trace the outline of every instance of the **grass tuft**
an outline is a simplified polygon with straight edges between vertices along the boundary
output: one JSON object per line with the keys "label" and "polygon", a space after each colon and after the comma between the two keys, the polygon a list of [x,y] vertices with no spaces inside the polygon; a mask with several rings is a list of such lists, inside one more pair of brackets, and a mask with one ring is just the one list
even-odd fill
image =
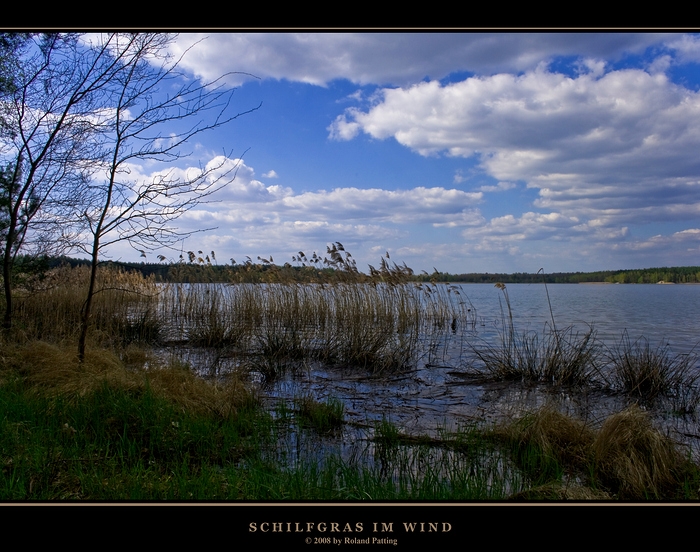
{"label": "grass tuft", "polygon": [[105,386],[130,392],[142,392],[147,388],[184,410],[202,413],[210,413],[225,417],[234,415],[237,409],[250,403],[255,399],[242,380],[233,376],[226,383],[216,384],[207,382],[181,367],[160,366],[154,361],[149,369],[128,369],[117,355],[107,350],[88,350],[84,363],[79,363],[74,348],[37,341],[23,346],[4,347],[3,371],[15,370],[27,381],[30,392],[47,396],[61,397],[65,400],[74,402]]}
{"label": "grass tuft", "polygon": [[613,386],[624,391],[645,405],[651,405],[659,399],[669,396],[674,400],[677,412],[690,413],[694,411],[700,401],[697,385],[700,374],[696,368],[697,355],[693,354],[672,355],[667,345],[653,348],[645,338],[641,338],[631,343],[626,330],[620,341],[609,353]]}
{"label": "grass tuft", "polygon": [[582,422],[563,414],[552,407],[546,406],[533,413],[528,414],[504,428],[497,429],[496,433],[509,444],[517,464],[536,481],[547,481],[552,478],[560,480],[566,470],[570,473],[580,470],[585,466],[594,437],[592,431]]}
{"label": "grass tuft", "polygon": [[298,416],[303,425],[309,425],[321,433],[328,433],[341,427],[344,422],[344,406],[342,402],[337,399],[331,398],[324,402],[320,402],[308,395],[296,400],[296,406],[298,410]]}
{"label": "grass tuft", "polygon": [[624,499],[643,499],[668,497],[682,482],[686,464],[672,441],[653,428],[649,416],[636,405],[621,412],[608,417],[601,428],[592,446],[595,460],[595,468],[598,479]]}
{"label": "grass tuft", "polygon": [[552,315],[552,323],[545,326],[542,338],[535,332],[517,333],[514,326],[512,310],[507,289],[503,283],[497,283],[496,287],[502,291],[508,315],[507,320],[502,308],[502,317],[501,344],[496,346],[488,344],[472,345],[472,351],[483,364],[485,371],[495,378],[504,380],[515,379],[546,382],[562,385],[582,385],[591,383],[599,372],[598,365],[600,349],[596,342],[596,333],[592,327],[582,334],[575,332],[572,327],[557,331]]}
{"label": "grass tuft", "polygon": [[529,477],[529,483],[510,498],[517,500],[551,500],[568,499],[583,500],[612,499],[633,500],[697,498],[698,467],[684,458],[674,442],[654,428],[647,413],[635,406],[608,417],[597,432],[581,421],[569,417],[547,406],[508,425],[493,430],[494,436],[510,448],[516,464]]}

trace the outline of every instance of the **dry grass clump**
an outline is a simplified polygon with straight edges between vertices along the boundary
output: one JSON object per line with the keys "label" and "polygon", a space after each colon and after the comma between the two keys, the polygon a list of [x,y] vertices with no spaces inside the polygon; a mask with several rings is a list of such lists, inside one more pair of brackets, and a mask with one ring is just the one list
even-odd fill
{"label": "dry grass clump", "polygon": [[203,380],[181,366],[156,366],[147,370],[126,368],[125,364],[113,353],[107,350],[88,350],[84,362],[79,364],[74,347],[64,347],[38,341],[21,346],[4,347],[2,353],[3,362],[2,367],[5,371],[16,370],[34,392],[46,395],[60,396],[73,401],[106,386],[141,394],[147,387],[157,395],[165,398],[180,407],[183,411],[214,414],[224,417],[234,415],[238,408],[248,405],[254,400],[252,393],[240,379],[233,378],[224,384],[214,384]]}
{"label": "dry grass clump", "polygon": [[[158,312],[160,295],[164,287],[151,277],[145,277],[137,272],[131,272],[111,267],[102,267],[98,272],[97,290],[91,316],[93,334],[100,335],[103,341],[125,343],[139,341],[158,341],[161,322]],[[16,334],[22,334],[27,340],[46,340],[57,341],[76,338],[80,327],[81,309],[86,299],[89,275],[88,267],[81,266],[73,268],[62,267],[49,271],[41,282],[30,289],[16,289],[13,315]]]}
{"label": "dry grass clump", "polygon": [[[699,468],[684,458],[673,441],[654,428],[647,413],[635,406],[608,417],[597,432],[583,422],[562,414],[549,405],[537,411],[526,415],[512,424],[496,429],[495,435],[512,447],[515,462],[531,480],[532,487],[512,497],[513,499],[568,500],[595,500],[612,498],[626,500],[671,499],[688,496],[689,489],[695,486]],[[591,496],[585,496],[587,488]],[[588,482],[584,488],[581,482]]]}
{"label": "dry grass clump", "polygon": [[635,499],[664,497],[678,487],[684,465],[684,460],[672,442],[653,427],[649,416],[636,405],[621,412],[608,417],[601,428],[592,446],[597,476],[602,483],[619,493],[620,498]]}
{"label": "dry grass clump", "polygon": [[588,456],[588,451],[594,439],[593,431],[582,422],[564,414],[550,406],[545,406],[536,412],[525,416],[515,423],[508,426],[503,430],[504,436],[521,448],[529,447],[537,449],[548,459],[553,459],[563,464],[579,467],[585,463]]}

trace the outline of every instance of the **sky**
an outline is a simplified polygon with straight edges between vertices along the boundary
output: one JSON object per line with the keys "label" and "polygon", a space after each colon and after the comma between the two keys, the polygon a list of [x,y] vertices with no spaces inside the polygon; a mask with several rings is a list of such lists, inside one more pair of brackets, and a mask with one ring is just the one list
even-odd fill
{"label": "sky", "polygon": [[[189,143],[191,156],[178,162],[181,169],[214,163],[239,166],[234,180],[176,222],[181,231],[198,231],[180,246],[183,251],[214,251],[219,264],[273,257],[275,264],[290,262],[299,251],[325,253],[328,243],[341,242],[365,271],[385,254],[419,272],[566,272],[700,265],[700,35],[671,33],[220,33],[182,34],[170,46],[172,55],[184,55],[180,66],[190,78],[213,80],[226,73],[225,85],[235,88],[231,110],[242,112],[261,107]],[[107,250],[105,258],[135,261],[144,259],[122,243]],[[178,260],[178,251],[163,251],[168,260]],[[138,169],[148,179],[149,166]],[[158,262],[153,252],[145,260]]]}

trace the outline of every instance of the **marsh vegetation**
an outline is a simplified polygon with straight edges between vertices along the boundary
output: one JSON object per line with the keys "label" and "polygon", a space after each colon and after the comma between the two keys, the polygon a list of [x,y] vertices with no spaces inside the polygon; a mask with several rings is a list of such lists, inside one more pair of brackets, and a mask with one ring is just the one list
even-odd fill
{"label": "marsh vegetation", "polygon": [[[653,412],[664,411],[678,419],[695,420],[699,399],[697,357],[623,335],[612,347],[601,342],[594,329],[557,328],[554,314],[540,332],[518,330],[506,285],[498,285],[502,307],[496,340],[481,337],[479,311],[459,287],[432,282],[409,282],[410,269],[385,261],[367,275],[357,272],[349,255],[335,245],[329,252],[336,265],[313,284],[284,279],[280,268],[268,282],[228,285],[164,284],[136,273],[112,269],[99,270],[85,358],[80,363],[74,351],[89,274],[86,268],[60,268],[24,282],[14,295],[14,328],[3,336],[0,362],[2,497],[6,499],[432,499],[538,499],[697,499],[700,473],[693,448],[682,446],[655,421]],[[593,415],[568,412],[553,400],[516,408],[510,417],[450,422],[448,406],[438,411],[443,420],[430,431],[408,427],[391,409],[400,396],[415,396],[415,418],[424,416],[421,386],[483,388],[490,386],[545,390],[542,396],[602,396],[612,399],[617,408]],[[348,385],[362,385],[365,394],[349,400]],[[381,405],[370,413],[371,396]]]}

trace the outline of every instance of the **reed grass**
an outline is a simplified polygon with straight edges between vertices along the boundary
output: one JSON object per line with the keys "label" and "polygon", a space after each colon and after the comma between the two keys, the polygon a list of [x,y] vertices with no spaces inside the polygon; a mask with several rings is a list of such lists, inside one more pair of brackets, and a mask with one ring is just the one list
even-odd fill
{"label": "reed grass", "polygon": [[687,354],[672,354],[667,345],[659,345],[654,349],[646,338],[640,338],[633,343],[625,330],[618,344],[610,349],[608,353],[611,367],[612,386],[627,393],[632,397],[647,405],[652,405],[660,399],[669,398],[672,402],[676,411],[680,413],[693,413],[700,401],[700,392],[698,388],[700,373],[697,368],[697,355],[693,353]]}
{"label": "reed grass", "polygon": [[[309,359],[358,367],[377,373],[404,368],[416,360],[420,335],[442,328],[473,323],[474,315],[458,296],[458,288],[400,283],[385,266],[376,278],[390,280],[365,283],[340,281],[329,284],[278,283],[225,285],[159,284],[138,274],[106,267],[99,271],[99,289],[91,318],[90,335],[95,344],[123,348],[132,343],[152,343],[185,342],[195,346],[222,348],[237,353],[271,359],[279,363]],[[26,340],[75,340],[86,290],[88,273],[84,266],[72,269],[62,268],[49,272],[41,286],[19,293],[15,315],[17,334]]]}
{"label": "reed grass", "polygon": [[[97,292],[95,296],[91,319],[92,337],[102,344],[111,344],[115,346],[125,346],[132,342],[154,343],[160,340],[163,321],[160,317],[160,298],[163,287],[152,278],[145,277],[140,274],[112,268],[107,268],[98,272]],[[15,327],[10,339],[17,339],[63,341],[76,339],[80,326],[80,313],[86,298],[89,274],[88,267],[62,267],[48,272],[42,280],[30,289],[19,289],[15,291],[14,311],[13,316]]]}
{"label": "reed grass", "polygon": [[474,324],[476,310],[468,307],[455,288],[444,291],[445,286],[434,286],[432,292],[425,291],[428,287],[409,284],[362,283],[305,284],[290,283],[193,286],[189,285],[172,285],[161,294],[162,311],[173,327],[174,339],[188,340],[194,344],[226,348],[257,357],[249,364],[266,365],[270,374],[283,372],[285,364],[293,364],[303,360],[316,360],[331,364],[355,367],[376,373],[399,370],[414,364],[420,352],[421,336],[461,325]]}
{"label": "reed grass", "polygon": [[496,379],[513,379],[536,382],[546,382],[564,385],[582,385],[592,383],[599,372],[600,347],[596,344],[595,331],[591,328],[584,333],[574,332],[573,328],[557,331],[546,326],[541,336],[533,331],[521,334],[502,334],[500,347],[489,344],[472,345],[472,350],[476,357],[482,362],[484,370]]}
{"label": "reed grass", "polygon": [[600,372],[600,362],[602,351],[596,340],[596,333],[592,326],[582,333],[575,331],[573,327],[557,330],[552,317],[552,324],[546,324],[541,336],[535,332],[526,332],[519,334],[515,329],[512,310],[505,284],[495,284],[503,293],[507,311],[507,319],[502,308],[502,327],[500,331],[500,344],[494,345],[487,343],[471,344],[472,352],[481,363],[485,371],[494,378],[506,380],[513,379],[536,382],[546,382],[563,385],[583,385],[592,383]]}

